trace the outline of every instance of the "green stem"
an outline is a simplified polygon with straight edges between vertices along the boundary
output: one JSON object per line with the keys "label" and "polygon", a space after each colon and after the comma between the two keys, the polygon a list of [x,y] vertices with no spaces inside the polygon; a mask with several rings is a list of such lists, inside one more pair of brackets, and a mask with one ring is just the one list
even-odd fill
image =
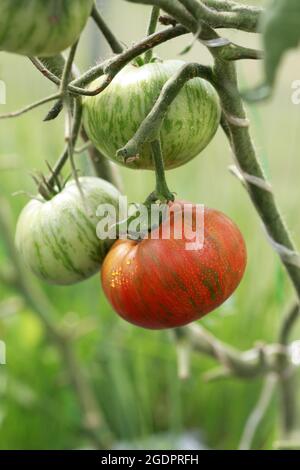
{"label": "green stem", "polygon": [[238,29],[249,32],[257,32],[257,30],[262,10],[255,7],[233,8],[221,10],[216,10],[211,4],[211,7],[207,5],[199,0],[126,0],[132,3],[138,3],[156,6],[159,7],[189,29],[194,32],[193,22],[196,18],[196,30],[199,29],[199,21],[209,24],[212,28],[229,28]]}
{"label": "green stem", "polygon": [[78,40],[71,48],[67,59],[65,62],[60,85],[60,91],[63,96],[66,93],[68,86],[69,81],[71,77],[72,72],[72,68],[77,48],[78,44]]}
{"label": "green stem", "polygon": [[17,111],[12,112],[5,114],[0,115],[0,119],[6,119],[18,117],[42,105],[60,98],[61,94],[60,93],[56,93],[31,104]]}
{"label": "green stem", "polygon": [[[149,23],[147,31],[147,36],[149,36],[155,33],[160,12],[160,8],[156,6],[155,5],[152,9]],[[146,63],[150,63],[152,59],[153,55],[153,49],[149,49],[145,54],[144,58],[144,62]]]}
{"label": "green stem", "polygon": [[[72,148],[74,148],[78,137],[81,125],[82,111],[82,106],[79,99],[77,99],[76,102],[75,110],[74,114],[72,131],[71,136],[71,142]],[[69,153],[70,149],[68,144],[65,148],[62,154],[56,163],[50,176],[47,181],[48,185],[51,186],[55,184],[55,180],[60,174],[69,157]]]}
{"label": "green stem", "polygon": [[94,4],[94,6],[91,15],[93,19],[104,36],[106,40],[110,46],[112,51],[117,54],[121,53],[124,49],[122,45],[108,26],[102,17],[99,11],[96,7]]}
{"label": "green stem", "polygon": [[[281,245],[294,252],[296,250],[275,201],[273,193],[254,184],[246,183],[249,194],[254,205],[264,224],[269,235],[277,244]],[[241,98],[238,89],[235,64],[216,59],[214,69],[217,86],[225,115],[244,120],[246,116]],[[245,173],[256,177],[264,181],[265,179],[261,166],[257,158],[254,146],[247,127],[241,127],[234,123],[228,121],[228,127],[230,131],[230,143],[241,170]],[[288,359],[284,358],[280,360],[279,368],[281,371],[279,384],[281,389],[284,433],[289,434],[295,427],[296,406],[294,376],[289,373],[289,364]],[[288,259],[282,257],[281,260],[285,267],[295,289],[298,299],[300,298],[300,268],[290,263]],[[297,315],[292,315],[292,324],[289,324],[289,332],[294,325]]]}
{"label": "green stem", "polygon": [[126,65],[149,49],[168,41],[176,37],[189,33],[184,26],[179,25],[175,27],[169,27],[162,31],[157,32],[146,38],[141,41],[117,56],[91,68],[80,77],[74,80],[71,84],[72,87],[76,87],[80,86],[82,87],[86,86],[101,76],[105,74],[110,76],[110,80]]}
{"label": "green stem", "polygon": [[151,144],[152,153],[153,159],[155,165],[156,187],[155,191],[151,196],[150,194],[149,200],[159,200],[163,202],[168,202],[174,200],[174,195],[170,191],[167,184],[165,174],[164,164],[160,139],[155,139]]}

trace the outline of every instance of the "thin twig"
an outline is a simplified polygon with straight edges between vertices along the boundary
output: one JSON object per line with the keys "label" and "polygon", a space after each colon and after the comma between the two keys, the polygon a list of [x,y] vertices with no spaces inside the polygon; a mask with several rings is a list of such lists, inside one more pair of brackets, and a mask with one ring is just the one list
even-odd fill
{"label": "thin twig", "polygon": [[91,15],[93,19],[104,36],[106,40],[110,46],[113,52],[117,54],[122,53],[124,48],[120,42],[105,22],[96,6],[94,5]]}
{"label": "thin twig", "polygon": [[62,74],[60,85],[60,91],[62,96],[64,96],[67,90],[69,82],[71,76],[72,68],[77,48],[78,44],[77,40],[71,48],[67,59],[65,62],[64,68]]}
{"label": "thin twig", "polygon": [[258,429],[267,411],[273,396],[273,395],[278,378],[274,374],[266,377],[261,392],[260,396],[257,402],[246,423],[240,442],[239,446],[239,450],[250,450],[252,446],[253,440]]}
{"label": "thin twig", "polygon": [[174,28],[170,27],[162,31],[157,32],[146,38],[141,41],[117,56],[91,68],[80,77],[73,81],[70,86],[81,87],[85,87],[97,78],[98,78],[105,73],[111,76],[111,79],[126,65],[134,59],[148,50],[174,38],[189,33],[184,27],[179,25]]}
{"label": "thin twig", "polygon": [[184,339],[188,340],[192,348],[195,352],[207,355],[218,361],[222,366],[224,373],[238,377],[251,379],[255,377],[259,377],[271,372],[279,373],[279,358],[287,357],[287,349],[277,344],[270,344],[263,347],[259,346],[251,350],[242,352],[231,346],[221,341],[198,324],[192,324],[185,327],[174,330],[178,340]]}
{"label": "thin twig", "polygon": [[58,99],[62,96],[61,95],[60,93],[56,93],[33,103],[17,111],[12,112],[0,115],[0,119],[6,119],[18,117],[42,105],[47,103]]}
{"label": "thin twig", "polygon": [[[77,98],[74,111],[73,126],[71,134],[72,138],[71,140],[73,148],[76,144],[80,129],[81,125],[82,111],[82,106]],[[55,182],[55,178],[59,176],[64,166],[68,159],[69,155],[69,145],[67,144],[62,154],[56,163],[53,168],[53,172],[46,181],[51,187]]]}
{"label": "thin twig", "polygon": [[[155,33],[160,12],[160,11],[159,7],[153,7],[151,12],[150,19],[147,31],[147,36],[149,36]],[[145,54],[144,58],[145,62],[146,63],[150,63],[152,59],[153,54],[153,50],[149,49]]]}
{"label": "thin twig", "polygon": [[279,336],[279,342],[282,344],[287,344],[288,340],[293,328],[296,321],[300,319],[300,308],[298,303],[296,303],[289,311],[285,317],[284,318],[281,325]]}

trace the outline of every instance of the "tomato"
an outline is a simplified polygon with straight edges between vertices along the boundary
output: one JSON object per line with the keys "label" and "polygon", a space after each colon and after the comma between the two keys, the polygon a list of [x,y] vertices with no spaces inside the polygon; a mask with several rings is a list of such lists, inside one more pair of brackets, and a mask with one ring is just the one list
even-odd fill
{"label": "tomato", "polygon": [[77,40],[87,21],[92,9],[93,0],[1,0],[0,5],[0,50],[32,56],[49,56],[57,54],[70,46]]}
{"label": "tomato", "polygon": [[[204,238],[203,248],[188,251],[186,243],[195,240],[197,232],[192,236],[196,219],[196,205],[189,208],[192,222],[182,231],[181,226],[183,217],[178,218],[171,212],[170,217],[165,219],[159,228],[152,230],[150,237],[139,240],[118,240],[112,247],[104,261],[101,272],[103,290],[112,306],[121,317],[129,322],[144,328],[157,329],[179,327],[202,317],[222,304],[234,291],[242,278],[246,264],[246,247],[241,233],[235,224],[224,214],[216,210],[205,207],[203,216]],[[171,237],[165,240],[162,235],[164,227],[169,221],[171,229]],[[174,235],[174,228],[182,235],[178,240]],[[176,206],[181,207],[183,203],[177,201]],[[171,207],[176,203],[169,203]]]}
{"label": "tomato", "polygon": [[83,177],[79,179],[83,191],[85,204],[74,181],[69,182],[61,192],[48,201],[33,199],[25,206],[18,220],[16,234],[16,245],[25,263],[37,276],[50,283],[64,285],[71,284],[86,279],[99,270],[102,261],[113,241],[109,240],[99,240],[96,233],[96,229],[99,219],[96,215],[96,210],[100,204],[109,203],[118,209],[120,193],[114,186],[103,180],[93,177]]}
{"label": "tomato", "polygon": [[[116,152],[126,144],[133,136],[144,119],[152,108],[165,82],[184,65],[184,61],[174,60],[170,60],[163,62],[156,62],[140,66],[128,65],[115,77],[109,87],[97,96],[84,98],[84,123],[87,134],[96,147],[107,157],[118,163],[122,163],[116,156]],[[211,84],[201,78],[194,78],[185,85],[170,107],[164,120],[161,131],[161,136],[164,159],[166,169],[175,168],[184,164],[199,154],[208,144],[216,133],[220,119],[220,108],[218,96]],[[149,143],[145,144],[139,155],[139,159],[125,165],[129,168],[142,169],[154,169]],[[99,86],[103,77],[92,83],[91,88]]]}

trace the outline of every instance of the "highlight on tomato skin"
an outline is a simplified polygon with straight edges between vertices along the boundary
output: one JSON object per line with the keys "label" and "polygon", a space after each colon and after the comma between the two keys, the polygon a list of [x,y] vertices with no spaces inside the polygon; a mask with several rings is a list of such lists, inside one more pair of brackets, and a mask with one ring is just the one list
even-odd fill
{"label": "highlight on tomato skin", "polygon": [[[129,322],[141,327],[151,329],[162,329],[182,326],[201,318],[221,305],[235,290],[243,277],[247,260],[246,246],[240,230],[230,218],[217,210],[204,207],[204,247],[194,250],[186,250],[186,242],[194,241],[183,236],[180,240],[173,237],[178,219],[170,216],[171,239],[162,239],[161,230],[165,220],[156,231],[157,239],[149,237],[139,241],[131,240],[118,240],[112,247],[104,261],[101,272],[102,286],[109,301],[118,315]],[[193,226],[195,215],[195,206],[191,205]]]}

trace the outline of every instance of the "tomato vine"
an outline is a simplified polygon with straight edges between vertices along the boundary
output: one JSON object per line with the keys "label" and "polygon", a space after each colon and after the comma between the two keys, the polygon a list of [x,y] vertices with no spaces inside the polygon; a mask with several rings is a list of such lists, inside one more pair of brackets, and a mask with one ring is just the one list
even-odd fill
{"label": "tomato vine", "polygon": [[[210,82],[218,93],[222,107],[222,118],[221,123],[235,156],[239,174],[262,221],[272,245],[278,254],[295,289],[297,301],[283,321],[278,341],[273,345],[255,347],[252,351],[251,361],[247,359],[247,352],[243,353],[221,342],[199,326],[193,325],[175,330],[174,334],[178,341],[187,340],[191,349],[215,358],[220,364],[215,377],[234,375],[246,378],[276,374],[282,391],[285,431],[290,432],[295,425],[293,374],[287,377],[286,370],[292,368],[287,345],[290,334],[299,316],[300,284],[300,269],[299,256],[278,208],[270,185],[267,181],[258,159],[249,131],[249,124],[238,87],[235,60],[261,60],[264,52],[235,44],[218,34],[217,29],[231,28],[251,33],[257,32],[262,9],[224,0],[127,0],[131,3],[153,5],[147,37],[126,50],[110,29],[94,5],[91,15],[116,55],[78,76],[74,76],[73,69],[77,42],[72,48],[66,61],[60,54],[51,58],[29,57],[33,64],[47,79],[57,85],[58,92],[18,111],[0,116],[0,119],[16,117],[55,100],[54,106],[46,116],[46,120],[55,119],[64,109],[71,118],[72,125],[69,130],[65,149],[47,178],[43,177],[39,179],[39,190],[46,200],[56,191],[58,178],[67,160],[71,161],[80,132],[84,141],[89,140],[81,128],[82,110],[81,97],[98,95],[109,87],[114,77],[128,64],[143,54],[146,62],[151,62],[153,48],[176,37],[191,33],[211,54],[214,60],[213,67],[207,67],[195,62],[187,64],[167,81],[152,109],[135,134],[119,152],[118,156],[125,161],[137,155],[141,146],[146,142],[151,143],[155,157],[156,187],[151,199],[172,200],[173,196],[166,183],[159,140],[159,132],[167,110],[185,84],[194,77],[201,77]],[[115,183],[115,176],[109,163],[92,144],[88,149],[98,175]],[[20,289],[29,302],[36,307],[37,303],[26,284],[18,278],[7,281]],[[159,32],[154,32],[160,11],[167,13],[161,19],[162,24],[172,25]],[[87,87],[99,77],[103,77],[101,84],[92,90]],[[19,266],[9,240],[10,249],[18,273]],[[50,332],[56,337],[57,333],[50,324]],[[6,225],[2,222],[1,229],[7,234]],[[65,355],[70,354],[69,350],[62,350]]]}

